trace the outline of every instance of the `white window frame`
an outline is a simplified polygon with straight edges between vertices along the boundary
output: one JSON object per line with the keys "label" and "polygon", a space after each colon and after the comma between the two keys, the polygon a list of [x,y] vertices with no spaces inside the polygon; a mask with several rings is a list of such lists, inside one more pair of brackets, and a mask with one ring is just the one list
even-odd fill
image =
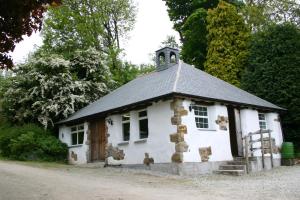
{"label": "white window frame", "polygon": [[[149,136],[149,124],[148,113],[147,109],[143,109],[145,110],[139,110],[138,112],[138,116],[139,130],[139,139],[147,139]],[[147,119],[147,123],[148,133],[147,137],[143,138],[141,138],[140,123],[141,120],[145,120],[143,119]],[[146,116],[140,117],[139,114],[140,113],[142,112],[146,112]]]}
{"label": "white window frame", "polygon": [[[131,117],[130,117],[130,113],[125,113],[121,115],[122,125],[122,141],[126,142],[130,140],[130,125],[131,127],[130,123],[131,125],[130,121]],[[124,131],[124,124],[125,124],[128,123],[129,125],[129,133],[128,140],[125,140]],[[125,116],[127,116],[130,118],[128,120],[123,120],[124,115]]]}
{"label": "white window frame", "polygon": [[[71,133],[71,143],[70,141],[71,146],[76,146],[83,145],[84,142],[84,124],[80,124],[70,127]],[[83,138],[82,143],[79,143],[79,133],[83,133]],[[76,134],[77,136],[77,140],[76,144],[73,144],[73,135]],[[73,131],[72,130],[73,128],[77,129]],[[83,127],[82,129],[79,129],[79,127]]]}
{"label": "white window frame", "polygon": [[[197,129],[204,130],[206,130],[210,128],[209,114],[209,110],[208,106],[200,105],[193,105],[193,109],[195,118],[195,122]],[[197,118],[200,119],[207,119],[207,127],[202,128],[197,126]],[[195,113],[195,109],[199,109],[197,108],[205,108],[206,110],[207,115],[206,116],[204,115],[200,115]],[[204,124],[206,124],[205,122]]]}
{"label": "white window frame", "polygon": [[[264,113],[258,113],[259,124],[259,128],[263,130],[267,130],[268,127],[267,123],[266,114]],[[263,128],[261,127],[261,123],[264,123],[265,124],[265,128]],[[260,119],[260,115],[262,115],[264,119]]]}

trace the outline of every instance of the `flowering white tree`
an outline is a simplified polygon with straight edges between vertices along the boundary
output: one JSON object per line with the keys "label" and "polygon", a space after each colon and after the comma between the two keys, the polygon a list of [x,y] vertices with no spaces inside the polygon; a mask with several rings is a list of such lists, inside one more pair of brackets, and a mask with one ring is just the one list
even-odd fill
{"label": "flowering white tree", "polygon": [[4,105],[3,103],[4,112],[10,120],[20,122],[40,122],[44,127],[53,126],[55,122],[68,116],[89,103],[101,97],[109,91],[109,85],[113,85],[109,78],[110,74],[109,69],[102,60],[104,60],[98,52],[93,49],[87,49],[89,50],[77,52],[72,60],[68,61],[56,55],[31,59],[25,64],[19,67],[16,72],[16,76],[12,78],[12,83],[4,95]]}

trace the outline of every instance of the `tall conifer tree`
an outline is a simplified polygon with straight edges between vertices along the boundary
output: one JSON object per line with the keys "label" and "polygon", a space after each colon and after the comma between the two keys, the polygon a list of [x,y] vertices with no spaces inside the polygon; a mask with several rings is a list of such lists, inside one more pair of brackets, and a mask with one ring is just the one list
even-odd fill
{"label": "tall conifer tree", "polygon": [[221,79],[234,85],[239,87],[240,85],[241,74],[245,68],[245,64],[248,53],[248,42],[250,35],[249,29],[245,24],[242,16],[238,12],[236,7],[231,4],[227,3],[221,0],[216,8],[208,11],[207,22],[207,27],[208,33],[207,37],[208,41],[208,46],[207,59],[205,63],[205,71]]}

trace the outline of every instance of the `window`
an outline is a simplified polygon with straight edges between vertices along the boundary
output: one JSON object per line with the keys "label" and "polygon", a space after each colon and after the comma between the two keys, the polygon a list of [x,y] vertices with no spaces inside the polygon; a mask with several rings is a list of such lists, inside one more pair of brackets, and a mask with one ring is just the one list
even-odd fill
{"label": "window", "polygon": [[123,137],[123,141],[129,141],[130,137],[130,115],[128,112],[126,115],[125,113],[122,117],[122,121]]}
{"label": "window", "polygon": [[201,106],[193,106],[195,117],[196,127],[201,129],[205,129],[209,128],[208,117],[208,111],[207,107]]}
{"label": "window", "polygon": [[138,114],[139,118],[139,127],[140,139],[148,138],[148,121],[147,112],[145,109],[144,111],[140,111]]}
{"label": "window", "polygon": [[83,125],[78,125],[71,127],[71,144],[74,145],[78,145],[83,144],[84,138],[84,125],[82,124]]}
{"label": "window", "polygon": [[260,113],[258,114],[259,118],[259,125],[260,129],[266,130],[267,128],[267,126],[266,117],[264,113]]}

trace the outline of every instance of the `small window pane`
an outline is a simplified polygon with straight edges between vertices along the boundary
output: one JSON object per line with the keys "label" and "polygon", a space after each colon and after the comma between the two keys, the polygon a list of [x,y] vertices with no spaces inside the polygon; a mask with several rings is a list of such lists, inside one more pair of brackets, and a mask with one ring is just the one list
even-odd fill
{"label": "small window pane", "polygon": [[147,138],[148,138],[148,119],[143,119],[139,121],[139,128],[140,130],[139,129],[140,133],[140,139]]}
{"label": "small window pane", "polygon": [[147,117],[147,111],[141,111],[140,113],[139,111],[139,115],[140,119],[142,117]]}
{"label": "small window pane", "polygon": [[126,114],[122,116],[122,121],[129,121],[130,119],[130,115],[128,114]]}
{"label": "small window pane", "polygon": [[259,120],[265,120],[265,115],[263,114],[259,114]]}
{"label": "small window pane", "polygon": [[77,131],[77,127],[75,126],[76,127],[71,127],[71,132]]}
{"label": "small window pane", "polygon": [[129,141],[130,137],[130,123],[123,123],[123,140],[125,141]]}
{"label": "small window pane", "polygon": [[73,133],[72,136],[72,145],[77,145],[77,133]]}
{"label": "small window pane", "polygon": [[84,130],[84,125],[80,125],[79,127],[78,125],[78,130]]}
{"label": "small window pane", "polygon": [[208,128],[208,120],[209,119],[205,118],[196,117],[195,119],[197,128]]}
{"label": "small window pane", "polygon": [[79,132],[78,135],[78,144],[83,144],[84,138],[84,132]]}

